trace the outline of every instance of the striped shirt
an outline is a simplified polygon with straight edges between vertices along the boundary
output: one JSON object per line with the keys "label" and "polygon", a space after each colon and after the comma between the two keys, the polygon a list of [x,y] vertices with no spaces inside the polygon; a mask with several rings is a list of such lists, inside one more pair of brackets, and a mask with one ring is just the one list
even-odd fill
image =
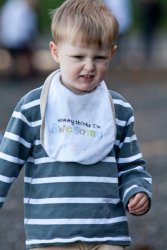
{"label": "striped shirt", "polygon": [[151,200],[151,177],[145,169],[145,162],[140,151],[136,135],[134,133],[134,121],[133,110],[131,106],[122,96],[115,92],[110,91],[114,103],[116,124],[117,132],[114,147],[108,156],[102,161],[91,165],[87,165],[71,162],[57,162],[53,159],[49,158],[42,146],[40,140],[41,115],[40,110],[40,98],[42,86],[30,92],[19,101],[12,115],[7,127],[0,149],[0,207],[4,203],[11,185],[19,174],[23,166],[25,167],[24,188],[24,196],[25,218],[24,218],[27,248],[42,247],[49,245],[64,244],[80,241],[87,243],[101,243],[117,245],[129,245],[131,241],[128,230],[128,226],[126,212],[127,202],[133,195],[139,192],[146,192]]}

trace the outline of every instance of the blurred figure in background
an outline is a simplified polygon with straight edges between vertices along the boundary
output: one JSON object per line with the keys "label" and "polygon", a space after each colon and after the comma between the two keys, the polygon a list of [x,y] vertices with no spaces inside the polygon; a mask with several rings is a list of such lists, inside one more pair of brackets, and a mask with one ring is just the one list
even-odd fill
{"label": "blurred figure in background", "polygon": [[156,32],[157,31],[161,16],[162,13],[161,4],[162,3],[157,0],[140,0],[140,5],[141,11],[140,15],[141,21],[142,35],[144,47],[145,61],[148,62],[152,59],[154,38],[155,38]]}
{"label": "blurred figure in background", "polygon": [[104,0],[104,2],[111,10],[113,14],[117,18],[119,25],[119,40],[118,38],[119,53],[117,53],[117,61],[121,59],[123,51],[122,51],[126,42],[126,36],[130,30],[132,26],[132,11],[131,0]]}
{"label": "blurred figure in background", "polygon": [[0,14],[0,41],[1,47],[9,51],[12,58],[11,72],[12,76],[19,78],[30,76],[33,70],[32,65],[32,52],[34,43],[37,36],[38,30],[38,25],[37,4],[37,0],[7,0],[2,7]]}

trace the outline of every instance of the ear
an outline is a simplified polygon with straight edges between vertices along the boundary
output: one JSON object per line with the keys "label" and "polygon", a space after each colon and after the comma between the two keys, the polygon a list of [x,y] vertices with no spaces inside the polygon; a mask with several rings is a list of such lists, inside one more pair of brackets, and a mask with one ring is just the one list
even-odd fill
{"label": "ear", "polygon": [[117,45],[114,45],[114,47],[112,47],[111,54],[112,57],[113,55],[116,51],[117,49]]}
{"label": "ear", "polygon": [[49,44],[50,49],[52,57],[58,64],[59,62],[59,58],[58,53],[59,55],[58,50],[58,46],[59,45],[55,44],[52,40]]}

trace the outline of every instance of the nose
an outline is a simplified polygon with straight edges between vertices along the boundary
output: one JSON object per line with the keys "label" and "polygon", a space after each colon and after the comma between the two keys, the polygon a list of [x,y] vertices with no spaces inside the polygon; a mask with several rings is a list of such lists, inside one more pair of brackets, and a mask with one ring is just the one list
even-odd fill
{"label": "nose", "polygon": [[85,61],[84,68],[85,69],[88,71],[93,71],[95,68],[95,64],[93,59],[88,59]]}

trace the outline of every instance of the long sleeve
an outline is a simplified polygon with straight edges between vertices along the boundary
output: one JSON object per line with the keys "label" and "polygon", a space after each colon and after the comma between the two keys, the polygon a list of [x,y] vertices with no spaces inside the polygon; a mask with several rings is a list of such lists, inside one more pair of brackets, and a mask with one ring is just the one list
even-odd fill
{"label": "long sleeve", "polygon": [[32,124],[25,115],[22,99],[17,105],[11,117],[9,122],[0,147],[0,208],[5,201],[8,192],[11,185],[19,174],[24,164],[28,158],[30,153],[31,148],[32,134]]}
{"label": "long sleeve", "polygon": [[120,195],[125,207],[126,207],[129,199],[134,195],[139,192],[146,192],[151,201],[152,194],[151,193],[152,180],[150,175],[146,169],[146,162],[143,158],[139,145],[136,134],[134,132],[134,117],[133,110],[130,104],[124,99],[119,95],[117,93],[117,97],[115,97],[114,101],[116,112],[117,137],[116,144],[116,155],[118,168],[119,182]]}

